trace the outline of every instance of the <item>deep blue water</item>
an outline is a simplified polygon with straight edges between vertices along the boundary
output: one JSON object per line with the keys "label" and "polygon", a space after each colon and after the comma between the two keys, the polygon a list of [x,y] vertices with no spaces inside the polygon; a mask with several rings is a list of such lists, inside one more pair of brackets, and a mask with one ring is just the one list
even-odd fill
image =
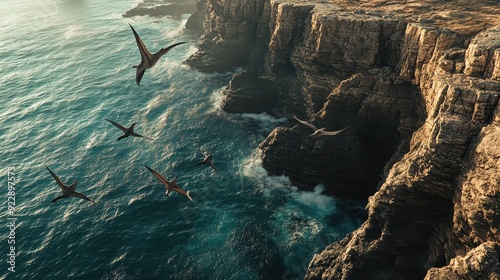
{"label": "deep blue water", "polygon": [[[0,246],[0,278],[4,279],[292,279],[302,277],[312,256],[360,225],[363,213],[361,203],[345,202],[321,195],[321,185],[313,192],[300,192],[284,177],[268,177],[259,162],[257,146],[275,126],[291,124],[267,115],[231,115],[220,110],[221,89],[226,86],[232,74],[203,74],[190,69],[181,63],[196,51],[197,37],[183,29],[187,15],[180,19],[140,17],[125,19],[120,15],[135,5],[134,1],[78,1],[48,0],[37,4],[24,0],[5,0],[0,11],[0,161],[1,203],[0,218],[2,222]],[[135,65],[139,63],[140,56],[128,23],[133,25],[152,52],[178,41],[190,42],[172,49],[152,70],[146,71],[139,88],[135,85]],[[44,166],[50,167],[67,185],[78,179],[77,190],[95,200],[96,206],[74,197],[50,203],[61,192]],[[167,199],[163,185],[145,168],[145,163],[171,179],[177,175],[179,185],[190,192],[194,203],[176,193]],[[131,137],[117,142],[122,132],[103,119],[109,118],[127,126],[136,121],[136,132],[151,137],[153,141]],[[8,271],[8,218],[16,218],[15,242],[15,272]],[[8,214],[7,187],[9,166],[15,168],[16,213]],[[193,166],[204,157],[196,151],[198,147],[212,153],[220,176],[204,166]]]}

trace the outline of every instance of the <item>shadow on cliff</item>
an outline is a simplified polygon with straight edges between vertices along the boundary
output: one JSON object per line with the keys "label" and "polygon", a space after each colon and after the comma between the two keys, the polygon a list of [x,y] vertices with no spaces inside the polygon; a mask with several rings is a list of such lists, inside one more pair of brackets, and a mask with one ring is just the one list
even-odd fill
{"label": "shadow on cliff", "polygon": [[409,142],[413,133],[422,125],[426,117],[423,100],[417,88],[410,83],[401,80],[387,67],[366,73],[356,74],[346,80],[330,94],[323,108],[310,120],[318,127],[324,127],[328,130],[337,130],[348,126],[345,132],[336,136],[327,136],[306,138],[310,133],[310,129],[301,125],[296,125],[291,128],[276,128],[260,146],[263,151],[263,165],[271,175],[288,175],[293,183],[305,190],[310,190],[318,184],[325,184],[325,193],[347,199],[360,198],[365,199],[376,192],[378,187],[383,181],[393,163],[399,160],[409,149]]}

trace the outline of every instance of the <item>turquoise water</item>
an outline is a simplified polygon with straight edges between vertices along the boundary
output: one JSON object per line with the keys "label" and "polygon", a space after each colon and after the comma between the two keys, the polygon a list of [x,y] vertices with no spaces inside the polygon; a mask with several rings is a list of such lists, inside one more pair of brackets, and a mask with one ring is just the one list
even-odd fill
{"label": "turquoise water", "polygon": [[[120,15],[135,5],[135,1],[76,1],[50,0],[40,3],[8,0],[2,2],[0,13],[0,131],[1,204],[0,218],[5,225],[8,218],[16,218],[15,242],[15,272],[8,271],[9,231],[7,226],[1,228],[0,255],[4,256],[0,266],[0,278],[7,279],[294,279],[303,275],[311,258],[328,244],[343,237],[361,223],[363,215],[362,203],[339,201],[321,194],[321,185],[313,192],[300,192],[284,177],[268,177],[260,164],[256,147],[275,126],[291,124],[267,115],[231,115],[219,110],[221,91],[227,84],[232,74],[203,74],[190,69],[181,63],[196,51],[197,37],[184,30],[185,16],[180,19],[138,17],[124,20]],[[152,52],[178,41],[190,42],[173,49],[153,69],[146,72],[139,88],[135,83],[135,66],[140,58],[129,24],[133,25]],[[96,201],[96,206],[74,197],[50,203],[61,192],[44,166],[49,166],[67,185],[78,179],[77,190]],[[157,170],[170,180],[177,175],[179,185],[190,192],[194,203],[175,193],[168,199],[163,187],[143,164]],[[109,118],[127,126],[136,121],[136,132],[151,137],[153,141],[130,137],[118,142],[121,132],[103,118]],[[15,168],[16,213],[8,214],[7,185],[9,167]],[[193,166],[203,158],[197,151],[198,147],[213,154],[215,164],[221,172],[219,176],[205,166]]]}

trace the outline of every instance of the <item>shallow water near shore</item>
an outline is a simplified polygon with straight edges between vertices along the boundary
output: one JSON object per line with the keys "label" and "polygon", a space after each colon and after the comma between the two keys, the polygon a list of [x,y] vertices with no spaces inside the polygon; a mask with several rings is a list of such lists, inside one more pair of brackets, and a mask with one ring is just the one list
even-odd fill
{"label": "shallow water near shore", "polygon": [[[124,20],[121,14],[135,5],[135,1],[124,0],[107,3],[100,1],[46,1],[37,5],[26,1],[6,0],[0,11],[0,63],[1,73],[0,136],[1,180],[4,193],[0,218],[5,222],[10,217],[16,217],[15,244],[15,272],[8,271],[7,256],[2,262],[0,277],[7,279],[292,279],[302,277],[312,256],[360,225],[364,216],[363,203],[341,201],[321,194],[322,185],[313,192],[300,192],[284,177],[269,177],[261,166],[257,146],[275,126],[288,124],[284,120],[265,115],[232,115],[221,111],[218,106],[222,92],[233,73],[207,74],[196,72],[181,63],[196,51],[197,36],[183,30],[187,15],[179,19],[139,17]],[[178,41],[190,42],[172,49],[152,70],[147,70],[139,88],[135,83],[135,70],[131,66],[140,63],[140,56],[128,23],[132,24],[152,52]],[[53,203],[49,202],[61,192],[44,166],[50,167],[67,185],[78,180],[77,190],[96,201],[96,206],[73,197]],[[144,166],[146,164],[171,179],[177,176],[179,185],[191,193],[193,203],[176,193],[167,199],[163,186]],[[11,216],[7,210],[7,175],[9,167],[15,167],[16,191],[16,212]],[[136,132],[154,139],[129,138],[116,142],[122,132],[103,119],[108,118],[127,126],[137,121]],[[220,175],[203,166],[193,166],[203,158],[196,148],[211,152]],[[2,256],[9,254],[8,228],[4,226],[0,248]]]}

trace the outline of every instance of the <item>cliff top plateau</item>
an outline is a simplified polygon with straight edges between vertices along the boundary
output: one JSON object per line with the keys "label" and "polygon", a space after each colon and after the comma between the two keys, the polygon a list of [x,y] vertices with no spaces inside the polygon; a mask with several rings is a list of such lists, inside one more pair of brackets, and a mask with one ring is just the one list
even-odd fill
{"label": "cliff top plateau", "polygon": [[321,1],[321,3],[329,3],[334,4],[341,9],[349,10],[353,10],[360,13],[378,13],[384,17],[405,18],[410,22],[418,22],[429,23],[436,26],[449,29],[461,34],[474,34],[500,23],[500,6],[498,1],[494,0],[476,1],[472,0],[326,0]]}

